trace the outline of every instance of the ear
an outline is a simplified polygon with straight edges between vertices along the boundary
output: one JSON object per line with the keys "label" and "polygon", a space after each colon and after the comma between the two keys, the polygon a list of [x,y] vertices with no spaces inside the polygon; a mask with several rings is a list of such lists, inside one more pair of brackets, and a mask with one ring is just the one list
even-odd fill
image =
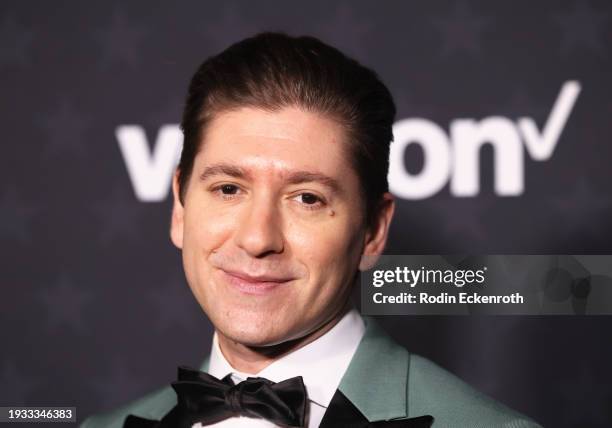
{"label": "ear", "polygon": [[183,243],[184,215],[184,208],[179,198],[179,190],[178,179],[181,172],[177,169],[173,177],[172,182],[173,206],[171,219],[170,236],[171,240],[177,248],[182,249]]}
{"label": "ear", "polygon": [[375,265],[379,257],[382,253],[385,247],[389,230],[395,207],[394,196],[387,191],[382,198],[378,212],[376,217],[366,231],[364,248],[359,266],[359,270],[363,271],[369,269]]}

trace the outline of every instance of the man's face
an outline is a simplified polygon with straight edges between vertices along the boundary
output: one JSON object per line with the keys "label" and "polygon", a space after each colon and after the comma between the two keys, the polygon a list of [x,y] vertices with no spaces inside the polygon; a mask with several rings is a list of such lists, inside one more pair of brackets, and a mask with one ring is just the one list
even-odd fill
{"label": "man's face", "polygon": [[202,147],[196,157],[183,204],[178,201],[176,177],[174,184],[175,199],[171,235],[176,246],[181,248],[186,278],[196,298],[218,331],[230,339],[249,346],[267,346],[303,337],[330,320],[346,303],[367,239],[363,223],[363,204],[358,176],[350,165],[344,129],[331,119],[295,108],[286,108],[274,113],[247,107],[218,114],[208,126]]}

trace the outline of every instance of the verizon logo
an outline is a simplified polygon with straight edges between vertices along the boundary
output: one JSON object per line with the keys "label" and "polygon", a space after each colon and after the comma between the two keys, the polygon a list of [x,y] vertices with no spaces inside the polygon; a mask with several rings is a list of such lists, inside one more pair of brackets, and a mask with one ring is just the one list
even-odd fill
{"label": "verizon logo", "polygon": [[[399,198],[415,200],[427,198],[434,195],[450,182],[450,193],[457,197],[478,196],[480,188],[479,153],[483,144],[491,144],[494,152],[494,192],[501,196],[518,196],[524,192],[524,175],[525,151],[533,161],[545,161],[551,158],[580,92],[582,87],[578,81],[567,81],[563,85],[543,127],[539,128],[532,117],[522,117],[515,122],[505,117],[493,115],[479,120],[466,118],[451,120],[448,133],[433,121],[417,118],[408,118],[397,121],[393,127],[394,141],[391,145],[389,183],[391,192]],[[143,127],[136,125],[121,125],[116,128],[115,133],[136,197],[142,202],[158,202],[167,198],[171,185],[172,175],[180,157],[183,141],[178,125],[161,125],[151,151]],[[412,174],[405,168],[404,153],[409,144],[419,144],[424,154],[423,168],[417,173]]]}

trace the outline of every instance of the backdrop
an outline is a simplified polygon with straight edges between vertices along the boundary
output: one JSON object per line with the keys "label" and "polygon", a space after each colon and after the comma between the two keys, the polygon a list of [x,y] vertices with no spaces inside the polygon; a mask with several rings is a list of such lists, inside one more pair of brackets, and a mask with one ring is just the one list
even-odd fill
{"label": "backdrop", "polygon": [[[398,109],[392,183],[399,202],[388,248],[389,253],[603,254],[612,252],[611,134],[612,128],[612,4],[606,1],[496,2],[474,0],[439,2],[146,2],[3,2],[0,6],[0,58],[2,131],[0,181],[1,288],[0,309],[0,405],[77,405],[79,417],[114,407],[174,378],[177,363],[197,365],[210,349],[212,328],[186,287],[179,252],[169,243],[169,176],[181,143],[176,127],[188,81],[200,62],[234,42],[263,29],[318,36],[377,70],[396,98]],[[550,427],[612,427],[612,318],[591,316],[525,317],[432,317],[381,317],[381,322],[404,346],[433,360],[485,392]]]}

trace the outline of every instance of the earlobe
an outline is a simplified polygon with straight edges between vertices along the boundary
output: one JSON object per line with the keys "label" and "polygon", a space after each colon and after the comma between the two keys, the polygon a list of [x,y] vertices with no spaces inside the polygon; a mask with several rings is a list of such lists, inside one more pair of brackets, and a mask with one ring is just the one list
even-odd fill
{"label": "earlobe", "polygon": [[386,243],[391,222],[394,213],[395,203],[393,196],[388,192],[383,195],[376,219],[373,223],[372,228],[366,232],[364,249],[362,255],[359,266],[359,271],[367,270],[373,267],[384,250]]}
{"label": "earlobe", "polygon": [[182,249],[183,245],[184,212],[184,208],[179,197],[179,192],[178,179],[181,172],[177,169],[173,177],[172,183],[173,203],[172,215],[171,217],[170,236],[171,240],[177,248]]}
{"label": "earlobe", "polygon": [[379,258],[379,255],[369,255],[363,254],[360,261],[359,268],[360,271],[365,271],[370,269],[374,267]]}

